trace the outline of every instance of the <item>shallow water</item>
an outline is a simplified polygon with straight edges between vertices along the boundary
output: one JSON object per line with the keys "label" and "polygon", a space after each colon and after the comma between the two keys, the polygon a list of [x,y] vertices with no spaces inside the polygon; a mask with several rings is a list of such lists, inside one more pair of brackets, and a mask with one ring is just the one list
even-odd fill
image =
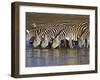
{"label": "shallow water", "polygon": [[32,67],[47,66],[54,66],[69,65],[76,65],[89,64],[89,49],[37,49],[27,48],[26,51],[26,67]]}

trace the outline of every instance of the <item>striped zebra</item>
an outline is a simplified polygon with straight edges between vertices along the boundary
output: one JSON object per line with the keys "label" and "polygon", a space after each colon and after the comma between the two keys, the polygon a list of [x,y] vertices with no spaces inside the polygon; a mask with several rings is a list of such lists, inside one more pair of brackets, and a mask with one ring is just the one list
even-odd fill
{"label": "striped zebra", "polygon": [[[88,28],[88,24],[86,23],[81,23],[78,25],[70,25],[66,23],[48,23],[46,24],[34,24],[35,28],[34,26],[33,29],[29,31],[27,31],[28,35],[27,40],[31,40],[33,43],[33,47],[38,47],[39,45],[43,48],[45,48],[50,44],[48,43],[52,44],[53,49],[54,48],[58,47],[61,43],[61,40],[65,40],[64,41],[68,40],[70,48],[73,48],[73,44],[72,41],[78,41],[79,43],[80,48],[83,44],[85,45],[84,41],[83,37],[84,38],[86,37],[86,39],[88,39],[89,42],[88,36],[87,38],[85,33]],[[83,34],[84,32],[84,36]]]}
{"label": "striped zebra", "polygon": [[36,25],[36,27],[29,32],[29,40],[31,40],[32,38],[33,43],[33,47],[39,47],[37,46],[42,45],[40,46],[44,48],[47,47],[51,39],[55,37],[56,34],[55,34],[60,27],[59,26],[56,30],[56,27],[60,24],[39,24],[41,25]]}
{"label": "striped zebra", "polygon": [[79,40],[79,45],[82,49],[82,47],[87,48],[89,48],[90,44],[90,40],[89,35],[90,33],[88,28],[87,28],[82,35]]}
{"label": "striped zebra", "polygon": [[38,30],[34,28],[35,29],[30,30],[26,35],[26,41],[33,44],[33,47],[38,47],[36,46],[40,45],[41,40],[40,39],[37,33]]}
{"label": "striped zebra", "polygon": [[[85,30],[88,29],[88,25],[87,23],[82,23],[77,26],[76,25],[67,27],[59,33],[55,39],[54,40],[52,46],[54,48],[58,47],[61,43],[61,40],[68,40],[69,42],[69,47],[72,48],[73,48],[72,40],[73,41],[79,41],[77,40],[81,38],[81,42],[82,40],[82,36],[84,33]],[[86,30],[88,31],[90,30]],[[83,36],[83,37],[84,37],[85,36]]]}
{"label": "striped zebra", "polygon": [[45,30],[45,31],[41,33],[44,33],[39,35],[41,36],[45,36],[43,37],[42,37],[41,46],[42,48],[46,48],[49,44],[52,44],[52,41],[56,36],[59,32],[59,31],[63,29],[63,25],[59,24],[61,25],[58,24],[53,27],[52,26],[48,29],[50,30]]}
{"label": "striped zebra", "polygon": [[27,30],[26,31],[27,35],[26,33],[26,41],[32,42],[33,46],[34,47],[38,47],[40,44],[41,40],[39,36],[37,35],[42,31],[44,31],[40,29],[43,29],[39,26],[35,24],[33,24],[33,29],[29,30],[31,31]]}
{"label": "striped zebra", "polygon": [[57,35],[53,41],[52,47],[55,48],[59,46],[60,46],[61,42],[61,40],[69,40],[69,37],[67,37],[69,31],[71,26],[67,26],[67,27],[60,31],[58,35],[57,33]]}

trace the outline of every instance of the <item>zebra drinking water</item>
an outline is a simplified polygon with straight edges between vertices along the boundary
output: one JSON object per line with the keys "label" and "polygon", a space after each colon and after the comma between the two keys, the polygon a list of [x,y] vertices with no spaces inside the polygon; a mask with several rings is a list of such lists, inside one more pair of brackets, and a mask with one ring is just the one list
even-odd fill
{"label": "zebra drinking water", "polygon": [[[73,40],[75,42],[76,41],[77,42],[77,46],[82,47],[80,45],[82,45],[84,41],[84,38],[86,38],[85,30],[87,29],[87,32],[89,32],[88,28],[88,24],[86,23],[82,23],[80,24],[76,26],[77,25],[67,27],[60,32],[53,41],[52,47],[54,48],[58,47],[61,43],[61,40],[68,40],[69,44],[68,42],[70,48],[72,48],[76,45],[74,44],[73,46]],[[79,41],[79,45],[78,45],[78,41]],[[80,40],[80,41],[78,40],[79,38]],[[89,44],[89,39],[88,42]],[[84,34],[85,34],[85,35],[84,36]],[[89,36],[89,35],[88,34],[88,36]]]}
{"label": "zebra drinking water", "polygon": [[73,24],[61,23],[52,23],[40,24],[36,25],[35,23],[35,27],[32,27],[34,28],[26,33],[28,33],[26,37],[27,37],[27,40],[32,41],[34,49],[35,47],[36,49],[39,45],[41,48],[45,48],[49,46],[49,47],[56,48],[62,46],[67,47],[67,45],[71,48],[77,47],[80,46],[78,47],[87,46],[85,45],[89,46],[89,30],[88,23],[84,22],[80,22],[82,23],[77,24],[79,23],[72,25]]}

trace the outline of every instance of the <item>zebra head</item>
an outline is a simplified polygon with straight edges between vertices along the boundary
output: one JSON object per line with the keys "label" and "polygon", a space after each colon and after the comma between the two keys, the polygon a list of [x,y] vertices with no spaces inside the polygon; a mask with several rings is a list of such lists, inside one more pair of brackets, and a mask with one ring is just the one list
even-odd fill
{"label": "zebra head", "polygon": [[34,39],[33,43],[33,47],[38,47],[40,44],[41,40],[39,36],[37,35]]}
{"label": "zebra head", "polygon": [[37,31],[34,29],[30,30],[26,30],[26,39],[28,42],[31,38],[36,36]]}
{"label": "zebra head", "polygon": [[42,37],[41,46],[42,48],[46,48],[48,46],[49,42],[47,36],[45,35],[43,39]]}
{"label": "zebra head", "polygon": [[60,44],[61,42],[58,38],[60,37],[56,36],[58,37],[54,38],[52,46],[52,48],[57,48]]}

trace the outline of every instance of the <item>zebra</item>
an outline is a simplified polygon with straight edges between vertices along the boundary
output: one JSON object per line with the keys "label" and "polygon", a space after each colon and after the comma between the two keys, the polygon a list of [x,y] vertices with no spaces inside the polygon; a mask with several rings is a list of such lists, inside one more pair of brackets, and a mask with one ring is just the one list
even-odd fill
{"label": "zebra", "polygon": [[46,30],[45,29],[44,34],[40,34],[43,36],[44,36],[44,37],[41,43],[41,47],[45,48],[50,44],[48,43],[52,44],[52,41],[59,32],[62,28],[63,30],[63,25],[61,28],[61,25],[57,25],[55,26],[48,29],[50,30]]}
{"label": "zebra", "polygon": [[[80,44],[81,43],[82,43],[84,37],[85,39],[85,36],[81,36],[86,32],[86,29],[88,33],[89,31],[89,24],[87,22],[83,22],[81,23],[80,24],[75,26],[75,28],[73,28],[71,33],[73,33],[73,37],[72,40],[77,42],[77,47],[81,47]],[[89,35],[88,34],[88,36],[89,36]]]}
{"label": "zebra", "polygon": [[[60,24],[62,23],[54,23],[56,24],[52,23],[48,23],[50,24],[43,24],[45,25],[41,24],[43,25],[38,25],[38,29],[37,33],[38,35],[36,36],[38,36],[37,40],[39,39],[40,39],[39,42],[40,40],[40,45],[42,48],[46,48],[49,44],[52,44],[52,41],[59,32],[59,31],[65,27],[66,27],[65,23]],[[36,43],[37,42],[39,41],[36,41]],[[33,43],[34,43],[34,42],[33,41]]]}
{"label": "zebra", "polygon": [[86,23],[82,23],[77,26],[76,25],[67,27],[58,34],[56,38],[55,38],[53,42],[52,47],[55,48],[59,46],[61,42],[61,40],[68,40],[69,42],[69,47],[72,48],[73,48],[72,39],[74,41],[78,41],[78,37],[79,39],[81,37],[82,39],[81,35],[82,37],[82,32],[83,34],[86,28],[87,30],[88,24]]}
{"label": "zebra", "polygon": [[[36,25],[36,27],[32,30],[30,31],[29,36],[30,38],[29,39],[34,37],[34,40],[32,40],[33,42],[33,46],[35,47],[39,47],[37,46],[42,45],[40,46],[44,48],[47,47],[48,44],[52,37],[53,38],[54,38],[54,34],[52,30],[55,30],[55,27],[59,25],[57,24],[50,24],[52,25],[48,24],[39,24],[41,25]],[[50,39],[50,37],[51,37],[51,38]]]}
{"label": "zebra", "polygon": [[47,28],[48,24],[37,24],[33,23],[32,26],[33,24],[33,28],[29,31],[30,30],[26,30],[26,34],[27,32],[26,36],[26,40],[30,42],[32,42],[34,47],[38,47],[40,45],[41,41],[41,38],[44,36],[40,37],[39,34],[41,34],[48,29],[50,28]]}
{"label": "zebra", "polygon": [[88,42],[90,42],[89,35],[90,33],[88,28],[87,28],[82,35],[79,40],[79,45],[82,49],[82,47],[87,48],[89,48],[90,43]]}
{"label": "zebra", "polygon": [[41,41],[37,33],[37,30],[35,29],[31,30],[26,34],[26,41],[33,44],[33,47],[37,47],[40,43]]}
{"label": "zebra", "polygon": [[38,34],[40,34],[38,33],[44,30],[41,30],[42,28],[35,24],[33,24],[33,28],[29,31],[30,30],[26,30],[26,34],[27,32],[26,37],[26,41],[31,42],[33,45],[33,47],[38,47],[40,44],[41,40]]}
{"label": "zebra", "polygon": [[[72,32],[70,33],[73,33],[72,37],[73,35],[72,42],[73,43],[74,41],[74,45],[72,44],[74,48],[75,47],[82,47],[78,44],[82,43],[83,39],[82,40],[82,36],[86,30],[89,32],[89,24],[86,22],[82,22],[84,23],[80,23],[80,24],[75,26],[75,28],[72,28]],[[69,42],[70,43],[71,45],[71,42]],[[85,37],[85,36],[84,35],[84,37]],[[76,46],[76,45],[77,45],[78,46]]]}
{"label": "zebra", "polygon": [[[84,44],[80,44],[81,42],[85,43],[84,42],[82,39],[82,35],[84,38],[85,34],[84,33],[84,37],[83,35],[84,31],[87,29],[88,25],[88,24],[84,22],[83,24],[83,22],[77,25],[76,24],[72,25],[70,23],[70,25],[66,23],[52,23],[38,24],[32,24],[36,27],[33,27],[33,29],[29,31],[27,31],[28,35],[28,38],[27,39],[32,41],[33,43],[33,47],[38,47],[39,45],[43,48],[45,48],[50,44],[48,43],[52,44],[52,47],[55,48],[61,44],[61,40],[65,40],[64,41],[68,40],[70,48],[74,48],[73,47],[72,41],[79,41],[80,46]],[[88,41],[89,41],[89,40],[87,37]]]}
{"label": "zebra", "polygon": [[68,41],[67,33],[68,35],[67,31],[68,33],[69,29],[70,26],[66,27],[68,28],[65,28],[59,32],[55,39],[53,41],[52,47],[54,48],[58,47],[61,43],[61,40],[63,40],[67,39]]}

